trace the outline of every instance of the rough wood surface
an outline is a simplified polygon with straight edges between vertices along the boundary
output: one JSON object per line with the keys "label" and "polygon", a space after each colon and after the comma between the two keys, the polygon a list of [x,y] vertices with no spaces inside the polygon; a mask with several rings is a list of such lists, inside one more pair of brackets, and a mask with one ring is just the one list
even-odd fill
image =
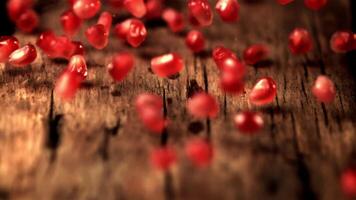
{"label": "rough wood surface", "polygon": [[[62,103],[52,92],[54,80],[65,66],[66,62],[50,60],[42,54],[30,68],[14,69],[7,65],[0,65],[0,199],[167,199],[321,199],[332,200],[344,198],[339,187],[339,173],[355,159],[356,148],[355,125],[356,103],[355,82],[356,72],[353,54],[339,55],[332,53],[329,47],[329,38],[335,30],[351,28],[351,6],[349,0],[330,1],[326,8],[317,13],[307,10],[299,0],[284,8],[273,1],[241,1],[241,20],[235,24],[222,24],[216,16],[214,25],[203,30],[208,40],[208,50],[220,43],[237,52],[239,56],[245,47],[254,43],[266,43],[271,50],[271,60],[255,67],[249,66],[246,89],[246,95],[255,81],[262,76],[272,76],[278,83],[278,93],[275,103],[269,107],[257,108],[249,104],[245,94],[237,97],[225,96],[218,88],[218,72],[211,58],[205,54],[194,56],[185,47],[183,35],[173,34],[163,26],[150,26],[148,39],[142,48],[132,49],[113,38],[107,48],[102,51],[87,48],[89,75],[83,87],[71,103]],[[134,96],[146,90],[163,96],[166,105],[167,115],[172,122],[164,136],[151,135],[139,124],[133,105]],[[219,97],[221,111],[219,118],[209,121],[198,121],[188,116],[184,108],[187,97],[198,86]],[[148,70],[150,57],[175,50],[185,57],[186,69],[175,80],[159,79]],[[215,148],[215,157],[212,165],[204,169],[196,169],[185,159],[183,148],[186,140],[195,137],[208,137]],[[128,49],[138,55],[135,69],[124,82],[114,85],[104,68],[112,53]],[[231,118],[234,113],[244,109],[258,110],[264,113],[266,125],[261,134],[249,137],[238,134],[232,126]],[[148,155],[151,149],[166,143],[177,148],[180,160],[167,174],[154,170],[149,163]],[[314,51],[303,57],[291,56],[287,48],[288,33],[296,26],[304,27],[311,31],[314,41]],[[329,105],[317,103],[310,92],[311,85],[318,74],[327,74],[335,81],[337,89],[336,101]],[[65,8],[59,3],[42,9],[42,27],[51,27],[60,32],[59,23],[56,18]],[[16,33],[22,44],[35,41],[36,36]]]}

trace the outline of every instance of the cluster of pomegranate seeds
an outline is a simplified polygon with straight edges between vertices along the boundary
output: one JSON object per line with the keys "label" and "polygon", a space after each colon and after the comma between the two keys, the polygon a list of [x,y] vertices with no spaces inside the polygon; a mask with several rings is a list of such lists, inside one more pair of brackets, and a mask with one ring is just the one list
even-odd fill
{"label": "cluster of pomegranate seeds", "polygon": [[190,16],[192,19],[190,20],[193,20],[193,24],[195,24],[199,26],[208,26],[212,24],[213,18],[213,13],[210,5],[208,1],[209,0],[188,0],[188,8]]}
{"label": "cluster of pomegranate seeds", "polygon": [[309,33],[306,29],[301,28],[297,28],[293,30],[289,36],[289,47],[290,51],[294,54],[304,54],[309,52],[312,48],[312,41],[311,37]]}
{"label": "cluster of pomegranate seeds", "polygon": [[237,130],[238,129],[241,133],[252,134],[253,134],[259,131],[263,128],[264,123],[263,118],[261,114],[257,112],[248,111],[244,111],[239,113],[234,116],[234,124]]}
{"label": "cluster of pomegranate seeds", "polygon": [[331,49],[336,53],[345,53],[352,50],[356,49],[356,34],[355,34],[350,31],[336,31],[332,36],[330,42]]}
{"label": "cluster of pomegranate seeds", "polygon": [[151,161],[153,166],[158,169],[161,170],[165,171],[169,169],[172,165],[176,163],[177,159],[176,152],[170,147],[164,146],[166,147],[162,147],[154,149],[151,153]]}
{"label": "cluster of pomegranate seeds", "polygon": [[167,78],[175,75],[182,71],[184,67],[184,63],[182,57],[177,53],[168,53],[170,54],[165,54],[151,59],[151,68],[154,73],[158,76],[160,77]]}
{"label": "cluster of pomegranate seeds", "polygon": [[147,31],[144,24],[139,20],[135,19],[131,19],[130,22],[130,24],[126,37],[127,42],[133,47],[139,47],[145,40],[147,36]]}
{"label": "cluster of pomegranate seeds", "polygon": [[16,37],[10,36],[0,36],[0,63],[2,63],[7,62],[9,57],[11,53],[19,48],[19,42]]}
{"label": "cluster of pomegranate seeds", "polygon": [[305,6],[312,10],[318,10],[325,6],[327,4],[327,0],[304,0],[304,4],[307,5]]}
{"label": "cluster of pomegranate seeds", "polygon": [[31,33],[37,27],[39,23],[39,19],[38,15],[32,8],[34,4],[33,0],[9,0],[7,3],[7,11],[10,18],[16,24],[17,28],[23,32],[27,33]]}
{"label": "cluster of pomegranate seeds", "polygon": [[321,75],[319,76],[318,76],[314,83],[314,84],[312,87],[312,92],[313,94],[319,102],[327,103],[331,103],[334,99],[336,94],[336,90],[333,82],[327,76]]}
{"label": "cluster of pomegranate seeds", "polygon": [[156,19],[161,17],[163,10],[163,6],[164,0],[147,0],[146,5],[146,12],[147,10],[145,17],[148,19]]}
{"label": "cluster of pomegranate seeds", "polygon": [[82,23],[82,19],[81,19],[71,10],[67,10],[60,16],[60,20],[64,33],[69,36],[73,36],[78,32],[80,28]]}
{"label": "cluster of pomegranate seeds", "polygon": [[107,67],[108,71],[112,78],[116,81],[122,81],[132,69],[134,65],[134,56],[130,53],[118,53],[113,56],[112,61]]}
{"label": "cluster of pomegranate seeds", "polygon": [[250,46],[244,50],[243,54],[243,58],[246,64],[253,65],[267,58],[269,53],[268,48],[264,45],[260,44],[257,44]]}
{"label": "cluster of pomegranate seeds", "polygon": [[249,95],[249,101],[253,104],[259,106],[268,104],[273,102],[277,94],[277,89],[275,81],[271,78],[269,77],[265,77],[260,79],[259,79],[255,85],[254,86]]}
{"label": "cluster of pomegranate seeds", "polygon": [[20,16],[23,13],[27,10],[32,8],[33,4],[34,4],[33,0],[8,0],[7,3],[7,12],[11,20],[15,22]]}
{"label": "cluster of pomegranate seeds", "polygon": [[124,0],[124,7],[134,16],[138,18],[144,17],[147,11],[146,6],[144,2],[144,0]]}
{"label": "cluster of pomegranate seeds", "polygon": [[293,2],[295,0],[277,0],[278,3],[282,5],[286,5]]}
{"label": "cluster of pomegranate seeds", "polygon": [[200,119],[209,118],[215,118],[217,115],[219,111],[219,107],[217,102],[215,98],[211,95],[207,93],[203,92],[201,92],[194,94],[187,102],[187,109],[190,114],[197,118],[202,118]]}
{"label": "cluster of pomegranate seeds", "polygon": [[201,32],[196,30],[192,30],[187,34],[186,39],[185,41],[187,46],[195,53],[198,53],[204,50],[205,44],[205,40],[204,36]]}
{"label": "cluster of pomegranate seeds", "polygon": [[175,32],[179,32],[183,30],[184,28],[184,19],[183,14],[176,10],[171,8],[168,8],[164,10],[162,14],[162,18],[167,24],[171,31]]}
{"label": "cluster of pomegranate seeds", "polygon": [[341,188],[344,194],[349,197],[353,198],[356,197],[356,168],[355,170],[354,166],[343,171],[340,178]]}
{"label": "cluster of pomegranate seeds", "polygon": [[8,62],[9,63],[14,66],[20,67],[25,66],[30,64],[35,60],[37,56],[37,52],[35,47],[32,44],[28,44],[14,51],[9,55]]}
{"label": "cluster of pomegranate seeds", "polygon": [[215,7],[222,20],[226,22],[234,22],[238,20],[239,18],[239,14],[240,6],[237,0],[218,0]]}
{"label": "cluster of pomegranate seeds", "polygon": [[213,158],[213,149],[210,143],[209,144],[206,140],[200,139],[192,139],[186,144],[185,149],[186,154],[189,160],[192,161],[193,164],[198,167],[204,167],[210,164]]}
{"label": "cluster of pomegranate seeds", "polygon": [[82,19],[89,19],[95,16],[99,11],[101,7],[101,1],[99,0],[74,0],[74,2],[72,6],[72,9],[77,16]]}

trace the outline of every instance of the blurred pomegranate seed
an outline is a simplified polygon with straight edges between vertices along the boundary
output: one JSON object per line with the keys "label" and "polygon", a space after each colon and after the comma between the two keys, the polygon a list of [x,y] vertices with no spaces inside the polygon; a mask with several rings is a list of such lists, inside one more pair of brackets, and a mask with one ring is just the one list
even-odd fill
{"label": "blurred pomegranate seed", "polygon": [[318,101],[325,103],[331,103],[334,99],[336,94],[336,90],[333,82],[326,76],[321,75],[317,77],[312,88],[312,92]]}
{"label": "blurred pomegranate seed", "polygon": [[10,36],[0,36],[0,63],[7,62],[8,58],[9,58],[10,54],[19,48],[19,42],[16,37]]}
{"label": "blurred pomegranate seed", "polygon": [[218,0],[215,7],[222,20],[226,22],[234,22],[239,19],[239,12],[240,6],[237,0]]}
{"label": "blurred pomegranate seed", "polygon": [[295,0],[277,0],[278,3],[282,5],[286,5],[293,2]]}
{"label": "blurred pomegranate seed", "polygon": [[76,45],[66,36],[62,35],[62,36],[55,37],[51,47],[52,49],[51,51],[55,53],[53,54],[48,56],[52,58],[57,58],[70,59],[75,51],[76,49]]}
{"label": "blurred pomegranate seed", "polygon": [[152,107],[158,110],[163,108],[163,102],[161,97],[159,96],[147,93],[143,93],[139,95],[138,95],[136,99],[136,103],[135,104],[136,110],[140,111],[146,108],[147,107]]}
{"label": "blurred pomegranate seed", "polygon": [[169,77],[178,74],[184,67],[184,63],[182,57],[177,53],[168,53],[170,54],[166,54],[153,58],[151,61],[151,67],[154,73],[160,77]]}
{"label": "blurred pomegranate seed", "polygon": [[163,11],[162,16],[163,20],[165,21],[172,32],[179,32],[183,30],[184,28],[184,19],[183,14],[171,8],[168,8]]}
{"label": "blurred pomegranate seed", "polygon": [[214,61],[219,68],[220,70],[222,65],[222,64],[225,59],[230,57],[231,58],[238,60],[238,59],[234,53],[229,49],[226,48],[222,46],[218,46],[214,48],[212,52],[212,56]]}
{"label": "blurred pomegranate seed", "polygon": [[222,90],[223,91],[230,94],[235,95],[242,93],[244,90],[244,83],[242,79],[237,76],[236,75],[233,71],[222,71],[221,75],[220,76],[220,87]]}
{"label": "blurred pomegranate seed", "polygon": [[119,9],[123,7],[124,5],[124,0],[107,0],[108,4],[115,9]]}
{"label": "blurred pomegranate seed", "polygon": [[256,84],[254,86],[249,96],[249,99],[251,103],[259,106],[262,105],[268,104],[273,102],[275,98],[277,93],[277,89],[275,81],[271,78],[270,77],[266,77],[258,80]]}
{"label": "blurred pomegranate seed", "polygon": [[74,72],[84,80],[87,76],[87,67],[85,58],[81,55],[75,55],[71,57],[67,67],[68,70],[74,73]]}
{"label": "blurred pomegranate seed", "polygon": [[244,59],[245,63],[250,64],[248,65],[253,65],[267,58],[269,52],[267,47],[264,45],[260,44],[256,44],[251,46],[246,49],[245,50],[243,54]]}
{"label": "blurred pomegranate seed", "polygon": [[251,134],[255,133],[259,131],[263,128],[264,122],[261,114],[260,114],[256,112],[246,111],[238,113],[234,117],[234,124],[237,130],[238,129],[240,132],[244,133]]}
{"label": "blurred pomegranate seed", "polygon": [[209,3],[207,0],[188,0],[188,7],[190,15],[199,23],[199,26],[208,26],[212,24],[213,18],[213,13]]}
{"label": "blurred pomegranate seed", "polygon": [[75,0],[73,5],[72,8],[74,12],[79,18],[84,19],[88,19],[94,17],[99,11],[101,7],[101,3],[100,0]]}
{"label": "blurred pomegranate seed", "polygon": [[129,29],[127,34],[126,37],[127,42],[133,47],[137,47],[141,45],[143,43],[147,36],[147,31],[143,23],[139,20],[135,19],[131,19],[131,21]]}
{"label": "blurred pomegranate seed", "polygon": [[195,166],[200,167],[204,167],[210,164],[213,158],[213,149],[210,143],[202,139],[192,139],[186,144],[185,149],[186,154],[189,160],[191,160]]}
{"label": "blurred pomegranate seed", "polygon": [[129,32],[131,21],[131,19],[128,19],[124,21],[115,25],[114,32],[115,34],[119,39],[126,40],[127,34]]}
{"label": "blurred pomegranate seed", "polygon": [[304,0],[304,4],[307,5],[305,6],[312,10],[318,10],[325,6],[327,4],[327,0]]}
{"label": "blurred pomegranate seed", "polygon": [[118,53],[113,56],[112,61],[110,64],[108,64],[107,68],[112,78],[116,81],[122,81],[132,69],[134,65],[134,56],[130,53]]}
{"label": "blurred pomegranate seed", "polygon": [[82,81],[83,81],[83,78],[75,72],[65,69],[59,77],[56,82],[55,87],[55,92],[63,101],[67,101],[72,100],[78,90]]}
{"label": "blurred pomegranate seed", "polygon": [[35,60],[37,56],[37,52],[35,47],[31,44],[27,44],[21,48],[14,51],[10,54],[8,61],[11,65],[19,67],[25,66],[30,64]]}
{"label": "blurred pomegranate seed", "polygon": [[289,36],[289,47],[290,51],[294,54],[304,54],[308,52],[312,49],[312,40],[310,35],[308,31],[302,28],[295,28]]}
{"label": "blurred pomegranate seed", "polygon": [[74,4],[75,0],[68,0],[68,4],[71,6]]}
{"label": "blurred pomegranate seed", "polygon": [[104,26],[106,31],[109,32],[110,32],[111,27],[112,23],[112,14],[106,11],[105,11],[103,12],[102,12],[98,20],[97,24],[102,24]]}
{"label": "blurred pomegranate seed", "polygon": [[82,43],[83,42],[77,41],[73,41],[72,43],[75,47],[75,49],[72,55],[72,56],[76,55],[80,55],[84,56],[85,53],[85,49]]}
{"label": "blurred pomegranate seed", "polygon": [[8,0],[7,3],[7,11],[8,15],[12,21],[17,21],[21,15],[27,11],[28,10],[32,8],[33,4],[33,0]]}
{"label": "blurred pomegranate seed", "polygon": [[61,14],[60,21],[63,29],[66,35],[71,36],[75,35],[78,31],[79,30],[82,23],[82,20],[78,17],[75,14],[72,10],[68,10]]}
{"label": "blurred pomegranate seed", "polygon": [[104,25],[100,24],[95,24],[87,29],[85,32],[85,34],[86,38],[91,45],[95,48],[98,49],[102,49],[106,47],[108,43],[108,36],[109,36]]}
{"label": "blurred pomegranate seed", "polygon": [[53,47],[54,45],[56,36],[55,35],[53,31],[46,31],[42,33],[41,33],[36,43],[38,47],[42,49],[46,54],[50,56],[54,55],[54,51],[55,51]]}
{"label": "blurred pomegranate seed", "polygon": [[188,99],[187,104],[187,109],[190,114],[197,118],[201,118],[203,119],[208,117],[211,118],[215,118],[217,115],[219,111],[219,107],[217,102],[215,98],[211,95],[207,93],[203,92],[199,92],[199,93],[194,94],[192,98]]}
{"label": "blurred pomegranate seed", "polygon": [[341,188],[344,194],[349,197],[351,198],[356,197],[356,170],[352,167],[353,168],[349,168],[343,171],[340,178]]}
{"label": "blurred pomegranate seed", "polygon": [[242,80],[246,73],[246,66],[240,62],[236,59],[232,57],[226,57],[220,64],[220,66],[218,66],[220,70],[226,73],[230,73],[238,79]]}
{"label": "blurred pomegranate seed", "polygon": [[332,36],[330,42],[331,49],[336,53],[345,53],[352,50],[356,49],[356,37],[354,37],[354,34],[350,31],[336,31]]}
{"label": "blurred pomegranate seed", "polygon": [[143,0],[124,0],[124,5],[127,10],[134,16],[138,18],[139,18],[143,17],[146,13],[146,6]]}
{"label": "blurred pomegranate seed", "polygon": [[196,30],[192,30],[187,34],[186,39],[185,41],[187,46],[195,53],[202,52],[200,51],[204,50],[205,44],[205,40],[204,36],[201,32]]}
{"label": "blurred pomegranate seed", "polygon": [[160,18],[162,14],[163,8],[163,0],[147,0],[146,4],[146,8],[147,12],[145,16],[148,19],[153,19]]}
{"label": "blurred pomegranate seed", "polygon": [[23,32],[27,33],[31,33],[34,29],[38,27],[39,21],[38,15],[37,14],[34,10],[30,9],[28,9],[22,13],[16,21],[16,26]]}
{"label": "blurred pomegranate seed", "polygon": [[154,149],[151,153],[151,162],[154,167],[160,170],[167,170],[176,162],[177,158],[175,151],[170,147],[162,147]]}

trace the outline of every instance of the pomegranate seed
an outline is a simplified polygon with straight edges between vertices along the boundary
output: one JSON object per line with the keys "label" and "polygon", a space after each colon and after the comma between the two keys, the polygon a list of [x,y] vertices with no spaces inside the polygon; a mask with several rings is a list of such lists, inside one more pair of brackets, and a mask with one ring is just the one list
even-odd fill
{"label": "pomegranate seed", "polygon": [[211,163],[211,162],[213,158],[213,149],[211,145],[209,143],[202,139],[193,139],[186,144],[185,151],[188,158],[188,159],[192,161],[195,166],[200,167],[204,167]]}
{"label": "pomegranate seed", "polygon": [[250,64],[248,65],[253,65],[267,58],[268,54],[268,48],[264,45],[260,44],[256,44],[251,46],[246,49],[245,50],[243,54],[244,59],[245,63]]}
{"label": "pomegranate seed", "polygon": [[214,48],[212,52],[212,56],[214,61],[218,67],[222,66],[222,64],[225,59],[230,57],[236,59],[237,61],[237,58],[235,54],[229,49],[226,48],[222,46],[218,46]]}
{"label": "pomegranate seed", "polygon": [[187,104],[187,109],[190,114],[197,118],[208,118],[206,117],[214,118],[216,117],[219,111],[218,103],[216,101],[214,97],[207,93],[203,92],[199,92],[199,93],[194,94],[192,98],[188,99]]}
{"label": "pomegranate seed", "polygon": [[228,73],[228,71],[231,75],[235,76],[236,79],[242,79],[246,73],[246,66],[244,65],[236,59],[232,57],[227,57],[229,58],[225,58],[221,63],[219,67],[220,70],[226,73]]}
{"label": "pomegranate seed", "polygon": [[75,2],[75,0],[68,0],[68,3],[71,7]]}
{"label": "pomegranate seed", "polygon": [[42,33],[41,33],[36,43],[38,47],[42,49],[46,54],[50,56],[54,55],[54,48],[53,48],[55,41],[56,36],[55,35],[53,32],[54,31],[47,31]]}
{"label": "pomegranate seed", "polygon": [[318,10],[325,6],[327,4],[327,0],[304,0],[304,2],[306,6],[307,7],[312,10]]}
{"label": "pomegranate seed", "polygon": [[112,23],[112,17],[111,13],[104,11],[106,12],[102,12],[98,20],[97,24],[102,24],[105,28],[106,32],[110,32],[111,27]]}
{"label": "pomegranate seed", "polygon": [[55,92],[62,100],[67,101],[72,100],[80,86],[81,82],[82,82],[83,78],[75,72],[65,69],[59,77],[56,82],[55,87]]}
{"label": "pomegranate seed", "polygon": [[68,71],[74,72],[84,80],[87,76],[87,67],[86,62],[83,56],[81,55],[75,55],[71,57],[67,67]]}
{"label": "pomegranate seed", "polygon": [[256,84],[254,86],[249,96],[249,99],[252,104],[259,105],[263,105],[268,104],[274,101],[275,98],[277,93],[276,83],[275,82],[272,78],[268,77],[266,77],[258,80]]}
{"label": "pomegranate seed", "polygon": [[100,0],[75,0],[73,5],[72,8],[74,12],[79,18],[84,19],[88,19],[93,17],[97,14],[101,7],[101,3]]}
{"label": "pomegranate seed", "polygon": [[22,32],[29,33],[33,31],[37,27],[39,23],[39,19],[37,13],[31,9],[27,9],[29,10],[24,11],[19,17],[16,21],[16,25]]}
{"label": "pomegranate seed", "polygon": [[128,33],[127,32],[126,38],[127,42],[133,47],[137,47],[141,45],[141,43],[143,43],[147,36],[147,31],[143,23],[139,20],[135,19],[131,19],[131,21]]}
{"label": "pomegranate seed", "polygon": [[341,175],[340,180],[341,184],[341,188],[344,194],[349,197],[356,197],[356,171],[354,168],[350,168],[345,170],[344,170]]}
{"label": "pomegranate seed", "polygon": [[72,55],[71,56],[77,55],[81,55],[84,56],[85,54],[85,50],[83,44],[79,41],[73,41],[72,44],[74,44],[75,48],[75,49]]}
{"label": "pomegranate seed", "polygon": [[9,0],[7,3],[7,12],[9,16],[12,21],[17,21],[18,18],[19,20],[20,15],[23,14],[26,10],[30,9],[33,5],[33,0]]}
{"label": "pomegranate seed", "polygon": [[62,27],[64,31],[68,36],[72,36],[76,34],[80,28],[81,24],[82,24],[82,20],[78,17],[75,14],[72,10],[67,10],[69,11],[66,11],[61,15],[60,20]]}
{"label": "pomegranate seed", "polygon": [[134,16],[138,18],[139,18],[143,17],[146,13],[146,6],[143,0],[124,0],[124,5],[127,10]]}
{"label": "pomegranate seed", "polygon": [[107,67],[110,74],[115,81],[122,81],[132,69],[134,65],[134,56],[130,53],[119,53],[115,55],[114,55],[112,59],[112,61]]}
{"label": "pomegranate seed", "polygon": [[241,112],[235,115],[234,120],[234,124],[237,129],[243,133],[247,133],[250,134],[255,133],[259,131],[263,128],[264,122],[262,117],[260,113],[248,111],[243,111],[245,112]]}
{"label": "pomegranate seed", "polygon": [[325,103],[331,103],[334,99],[336,94],[336,90],[333,82],[326,76],[321,75],[317,77],[312,88],[312,92],[318,101]]}
{"label": "pomegranate seed", "polygon": [[188,7],[190,15],[199,23],[199,26],[208,26],[212,24],[213,19],[213,15],[212,10],[208,1],[206,0],[188,0]]}
{"label": "pomegranate seed", "polygon": [[168,53],[170,54],[166,54],[153,58],[151,61],[151,67],[154,73],[160,77],[167,77],[175,75],[179,73],[184,67],[184,65],[182,57],[177,53]]}
{"label": "pomegranate seed", "polygon": [[115,9],[119,9],[123,7],[124,5],[124,0],[107,0],[108,4]]}
{"label": "pomegranate seed", "polygon": [[100,24],[96,24],[88,28],[85,32],[85,34],[86,38],[91,45],[97,49],[102,49],[106,47],[108,43],[108,36],[109,36],[104,25]]}
{"label": "pomegranate seed", "polygon": [[175,151],[171,148],[169,147],[159,147],[161,148],[154,149],[151,153],[151,162],[154,167],[160,170],[167,170],[176,162],[177,158]]}
{"label": "pomegranate seed", "polygon": [[302,28],[295,28],[289,36],[289,47],[290,51],[294,54],[304,54],[308,52],[312,49],[312,40],[310,35],[308,31]]}
{"label": "pomegranate seed", "polygon": [[131,23],[131,19],[128,19],[124,21],[115,25],[114,32],[119,39],[126,40],[126,37],[129,31]]}
{"label": "pomegranate seed", "polygon": [[183,30],[184,28],[184,19],[183,14],[171,8],[168,8],[163,11],[162,16],[163,20],[165,21],[172,32],[179,32]]}
{"label": "pomegranate seed", "polygon": [[73,54],[75,51],[77,46],[66,36],[62,35],[62,36],[55,37],[51,47],[54,54],[50,55],[49,56],[49,57],[54,58],[59,58],[70,59]]}
{"label": "pomegranate seed", "polygon": [[148,19],[155,19],[161,17],[162,12],[163,8],[163,0],[147,0],[146,4],[146,8],[147,12],[145,16]]}
{"label": "pomegranate seed", "polygon": [[12,65],[15,66],[22,67],[20,66],[25,66],[30,64],[35,60],[37,56],[37,52],[35,47],[31,44],[27,44],[21,48],[14,51],[10,54],[8,62]]}
{"label": "pomegranate seed", "polygon": [[295,0],[277,0],[278,3],[282,5],[286,5],[293,2]]}
{"label": "pomegranate seed", "polygon": [[238,77],[234,72],[230,71],[223,71],[220,78],[220,87],[224,92],[235,95],[242,93],[244,90],[244,83],[241,78]]}
{"label": "pomegranate seed", "polygon": [[141,93],[136,99],[136,105],[135,103],[136,110],[140,111],[143,110],[148,107],[152,107],[158,110],[163,108],[163,102],[161,97],[159,96],[147,93]]}
{"label": "pomegranate seed", "polygon": [[222,20],[226,22],[235,22],[239,17],[239,12],[240,6],[237,0],[218,0],[217,4],[216,2],[216,7],[215,7]]}
{"label": "pomegranate seed", "polygon": [[204,48],[205,44],[205,40],[204,35],[200,32],[196,30],[193,30],[189,32],[186,37],[186,45],[195,53],[201,52]]}
{"label": "pomegranate seed", "polygon": [[8,59],[11,53],[19,48],[19,44],[18,39],[12,36],[0,36],[0,63],[6,62]]}
{"label": "pomegranate seed", "polygon": [[355,44],[356,42],[356,38],[354,38],[354,34],[350,31],[336,31],[332,36],[330,41],[330,45],[332,50],[337,53],[345,53],[349,51],[353,50],[356,48]]}

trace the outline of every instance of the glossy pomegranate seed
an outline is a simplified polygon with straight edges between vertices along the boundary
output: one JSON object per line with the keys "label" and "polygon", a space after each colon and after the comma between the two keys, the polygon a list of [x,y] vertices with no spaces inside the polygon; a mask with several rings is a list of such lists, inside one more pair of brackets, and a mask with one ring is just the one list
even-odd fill
{"label": "glossy pomegranate seed", "polygon": [[172,32],[179,32],[183,30],[184,28],[184,19],[183,14],[171,8],[168,8],[163,11],[162,16],[163,20],[165,21]]}
{"label": "glossy pomegranate seed", "polygon": [[22,32],[29,33],[33,31],[37,27],[39,23],[39,19],[37,14],[34,10],[30,9],[24,11],[19,17],[16,21],[16,25]]}
{"label": "glossy pomegranate seed", "polygon": [[253,65],[267,58],[269,52],[267,47],[264,45],[260,44],[256,44],[251,46],[246,49],[245,50],[243,54],[244,59],[245,63],[250,64],[248,65]]}
{"label": "glossy pomegranate seed", "polygon": [[68,36],[72,36],[76,34],[80,28],[81,24],[82,24],[82,20],[78,17],[75,14],[72,10],[67,10],[69,11],[66,11],[61,15],[60,20],[62,27],[64,31]]}
{"label": "glossy pomegranate seed", "polygon": [[100,0],[75,0],[74,4],[73,4],[72,8],[74,12],[79,18],[84,19],[88,19],[93,17],[97,14],[101,7],[101,3]]}
{"label": "glossy pomegranate seed", "polygon": [[160,18],[162,14],[163,8],[163,0],[147,0],[146,4],[146,8],[147,12],[145,16],[147,19],[151,19]]}
{"label": "glossy pomegranate seed", "polygon": [[312,10],[318,10],[325,6],[327,4],[327,0],[304,0],[304,2],[306,6],[307,7]]}
{"label": "glossy pomegranate seed", "polygon": [[205,40],[204,36],[201,32],[196,30],[192,30],[187,34],[186,39],[185,41],[187,46],[195,53],[201,52],[204,49],[205,45]]}
{"label": "glossy pomegranate seed", "polygon": [[204,167],[210,164],[213,158],[213,149],[211,145],[206,141],[202,139],[193,139],[186,144],[185,149],[186,154],[189,160],[191,160],[195,166],[200,167]]}
{"label": "glossy pomegranate seed", "polygon": [[233,71],[224,71],[221,73],[220,80],[220,87],[224,92],[235,95],[242,93],[244,90],[244,83],[242,79],[237,76],[236,75]]}
{"label": "glossy pomegranate seed", "polygon": [[168,170],[172,165],[176,163],[177,157],[175,152],[174,149],[173,149],[169,147],[159,147],[161,148],[154,149],[151,153],[151,162],[154,167],[160,170]]}
{"label": "glossy pomegranate seed", "polygon": [[188,0],[188,7],[190,15],[199,23],[199,26],[208,26],[212,24],[213,19],[213,15],[212,10],[208,1],[206,0]]}
{"label": "glossy pomegranate seed", "polygon": [[69,62],[68,65],[67,69],[72,72],[77,74],[79,76],[84,80],[87,76],[87,67],[85,59],[82,55],[75,55],[71,57]]}
{"label": "glossy pomegranate seed", "polygon": [[97,24],[101,24],[106,28],[104,29],[108,32],[110,32],[111,27],[112,23],[112,17],[111,13],[110,13],[106,11],[104,12],[102,12],[98,20]]}
{"label": "glossy pomegranate seed", "polygon": [[289,36],[289,47],[290,51],[294,54],[304,54],[308,52],[312,49],[312,40],[310,35],[308,31],[302,28],[295,28]]}
{"label": "glossy pomegranate seed", "polygon": [[356,38],[354,38],[354,34],[350,31],[336,31],[332,36],[330,41],[330,45],[332,50],[337,53],[345,53],[349,51],[354,50],[356,47]]}
{"label": "glossy pomegranate seed", "polygon": [[112,59],[112,61],[107,67],[110,74],[115,81],[122,81],[132,69],[134,65],[134,56],[130,53],[119,53],[115,55],[114,55]]}
{"label": "glossy pomegranate seed", "polygon": [[340,178],[341,188],[344,194],[349,197],[356,197],[356,171],[354,168],[350,168],[343,171]]}
{"label": "glossy pomegranate seed", "polygon": [[226,22],[235,22],[239,17],[239,12],[240,6],[237,0],[218,0],[217,4],[216,2],[216,7],[215,7],[222,20]]}
{"label": "glossy pomegranate seed", "polygon": [[245,76],[246,72],[246,66],[244,65],[236,59],[232,57],[227,57],[229,58],[225,58],[221,63],[220,66],[218,66],[220,70],[224,72],[225,73],[229,73],[234,76],[235,76],[236,79],[240,79],[240,80]]}
{"label": "glossy pomegranate seed", "polygon": [[115,34],[119,39],[126,40],[126,37],[129,31],[131,22],[131,19],[127,19],[129,20],[126,20],[122,22],[115,25],[114,32]]}
{"label": "glossy pomegranate seed", "polygon": [[56,36],[55,35],[53,31],[48,31],[41,33],[36,43],[38,47],[42,49],[47,55],[53,55],[54,53],[54,48],[53,48],[55,41]]}
{"label": "glossy pomegranate seed", "polygon": [[318,101],[325,103],[331,103],[334,99],[336,94],[336,90],[333,82],[326,76],[321,75],[317,77],[312,88],[312,92]]}
{"label": "glossy pomegranate seed", "polygon": [[12,21],[17,21],[18,18],[19,20],[20,15],[24,13],[26,10],[30,9],[33,5],[33,0],[8,0],[7,5],[7,12],[9,16]]}
{"label": "glossy pomegranate seed", "polygon": [[75,72],[65,69],[59,77],[56,82],[55,87],[55,92],[59,97],[60,98],[65,101],[69,101],[69,100],[73,99],[73,98],[80,87],[80,85],[83,80],[83,78]]}
{"label": "glossy pomegranate seed", "polygon": [[277,0],[278,3],[282,5],[286,5],[293,2],[295,0]]}
{"label": "glossy pomegranate seed", "polygon": [[102,49],[106,47],[108,43],[108,33],[106,30],[105,26],[101,24],[97,24],[88,28],[85,32],[85,34],[86,38],[91,45],[97,49]]}
{"label": "glossy pomegranate seed", "polygon": [[124,5],[127,10],[134,16],[138,18],[139,18],[143,17],[146,13],[146,6],[143,0],[124,0]]}
{"label": "glossy pomegranate seed", "polygon": [[275,98],[277,93],[277,89],[275,81],[271,78],[270,77],[266,77],[258,80],[256,84],[254,86],[249,96],[249,99],[252,104],[259,105],[263,105],[268,104],[273,102]]}
{"label": "glossy pomegranate seed", "polygon": [[37,52],[35,47],[31,44],[27,44],[21,48],[14,51],[10,54],[8,61],[11,65],[21,67],[21,66],[25,66],[30,64],[35,60],[37,56]]}
{"label": "glossy pomegranate seed", "polygon": [[51,54],[47,55],[52,58],[59,58],[70,59],[76,49],[76,45],[66,36],[62,35],[54,38],[54,42],[50,44],[53,46],[51,46],[52,50],[49,52],[53,52],[52,56]]}
{"label": "glossy pomegranate seed", "polygon": [[187,109],[190,114],[197,118],[207,118],[207,117],[211,118],[215,118],[217,115],[219,111],[219,107],[217,102],[215,98],[209,94],[204,92],[200,92],[195,94],[194,94],[192,98],[188,99],[187,104]]}
{"label": "glossy pomegranate seed", "polygon": [[128,33],[127,32],[126,38],[127,42],[133,47],[137,47],[141,45],[143,43],[147,36],[147,31],[143,23],[139,20],[135,19],[131,19],[131,21]]}
{"label": "glossy pomegranate seed", "polygon": [[234,116],[234,124],[235,126],[240,132],[245,133],[251,134],[255,133],[259,131],[263,128],[264,122],[261,114],[257,113],[258,112],[245,111],[239,113]]}
{"label": "glossy pomegranate seed", "polygon": [[223,61],[227,58],[233,58],[237,60],[239,60],[238,59],[234,53],[229,49],[226,48],[222,46],[218,46],[214,48],[212,52],[212,56],[214,61],[219,68],[219,70],[222,65]]}
{"label": "glossy pomegranate seed", "polygon": [[8,59],[11,53],[19,48],[19,44],[18,39],[12,36],[0,36],[0,63],[6,62]]}
{"label": "glossy pomegranate seed", "polygon": [[151,67],[154,73],[160,77],[169,77],[178,74],[184,67],[184,63],[182,57],[177,53],[168,53],[170,54],[166,54],[153,58],[151,61]]}
{"label": "glossy pomegranate seed", "polygon": [[82,43],[83,42],[77,41],[73,41],[72,44],[74,44],[75,48],[75,49],[72,55],[70,56],[79,55],[85,56],[84,55],[85,53],[85,49]]}

